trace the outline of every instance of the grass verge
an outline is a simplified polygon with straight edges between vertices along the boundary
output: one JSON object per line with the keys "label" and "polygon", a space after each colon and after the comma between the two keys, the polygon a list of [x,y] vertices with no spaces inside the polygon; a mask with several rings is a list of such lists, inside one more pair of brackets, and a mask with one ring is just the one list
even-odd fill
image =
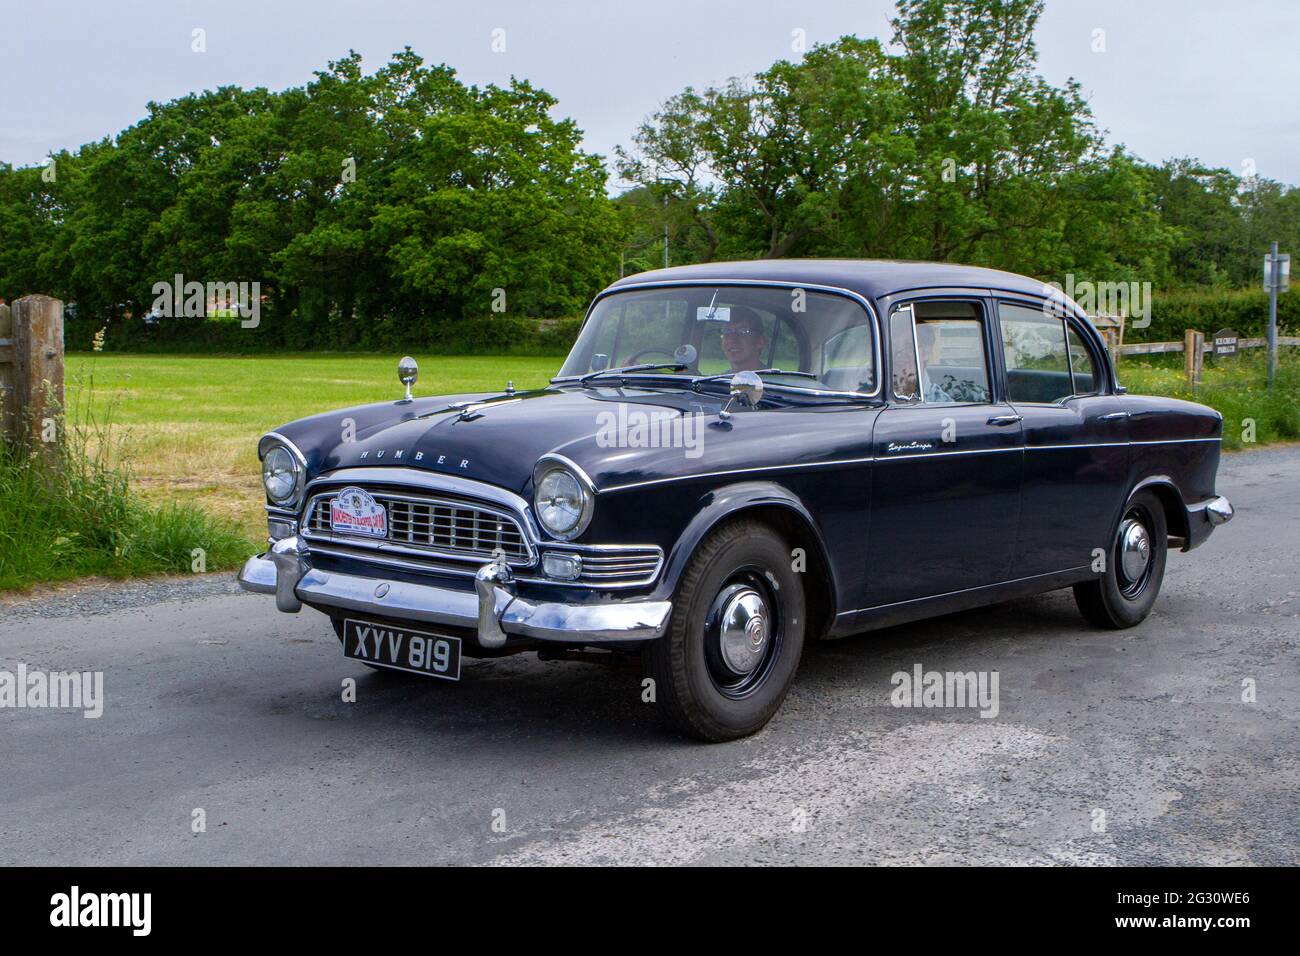
{"label": "grass verge", "polygon": [[1300,439],[1300,349],[1284,348],[1280,350],[1277,376],[1272,390],[1267,387],[1267,366],[1266,349],[1247,350],[1235,356],[1206,361],[1200,386],[1193,390],[1186,385],[1181,354],[1123,358],[1118,369],[1119,379],[1134,394],[1164,395],[1193,401],[1213,407],[1224,416],[1223,445],[1224,449],[1238,449],[1263,444]]}
{"label": "grass verge", "polygon": [[116,451],[109,426],[84,406],[68,413],[63,440],[29,453],[0,443],[0,591],[19,589],[33,584],[99,575],[117,578],[165,572],[194,572],[232,567],[254,550],[254,543],[236,523],[210,514],[193,502],[146,503],[132,492],[129,468]]}

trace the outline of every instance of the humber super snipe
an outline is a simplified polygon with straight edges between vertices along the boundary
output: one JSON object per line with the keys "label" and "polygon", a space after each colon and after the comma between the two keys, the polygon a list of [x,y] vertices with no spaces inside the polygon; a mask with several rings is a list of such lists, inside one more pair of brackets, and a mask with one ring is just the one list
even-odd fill
{"label": "humber super snipe", "polygon": [[1145,619],[1159,593],[1169,547],[1193,549],[1233,512],[1215,490],[1222,420],[1198,403],[1125,394],[1098,333],[1072,301],[1035,280],[996,271],[943,264],[816,260],[712,264],[650,272],[621,280],[597,296],[570,355],[548,388],[412,399],[415,362],[402,360],[407,398],[303,418],[261,438],[271,548],[246,563],[239,581],[291,613],[305,604],[329,615],[348,656],[371,666],[457,680],[461,657],[596,648],[641,654],[659,704],[683,731],[712,741],[755,733],[776,713],[792,682],[805,643],[1069,586],[1084,616],[1097,627],[1126,628]]}

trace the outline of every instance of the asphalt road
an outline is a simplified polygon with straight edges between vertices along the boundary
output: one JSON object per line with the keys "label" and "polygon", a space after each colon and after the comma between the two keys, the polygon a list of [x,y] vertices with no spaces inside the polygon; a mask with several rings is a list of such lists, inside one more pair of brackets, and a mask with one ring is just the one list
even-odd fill
{"label": "asphalt road", "polygon": [[[85,589],[0,607],[0,669],[103,670],[105,707],[98,720],[68,710],[0,709],[0,864],[764,863],[1293,864],[1300,862],[1300,571],[1300,447],[1225,456],[1219,487],[1237,506],[1237,518],[1191,555],[1173,554],[1154,616],[1130,633],[1093,631],[1078,616],[1068,591],[811,647],[785,708],[764,732],[745,741],[709,747],[670,736],[642,696],[638,672],[585,664],[539,662],[534,655],[467,664],[461,684],[383,677],[343,658],[327,619],[314,612],[278,615],[270,599],[241,593],[226,576]],[[891,674],[923,670],[999,672],[999,711],[893,708]],[[341,700],[345,677],[356,677],[357,702]],[[1255,702],[1243,702],[1243,681],[1253,681]],[[207,829],[192,832],[198,808]]]}

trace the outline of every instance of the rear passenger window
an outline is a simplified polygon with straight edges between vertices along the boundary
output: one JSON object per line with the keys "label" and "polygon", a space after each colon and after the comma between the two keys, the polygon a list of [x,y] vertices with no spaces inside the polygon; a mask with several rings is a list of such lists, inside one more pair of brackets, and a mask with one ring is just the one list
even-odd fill
{"label": "rear passenger window", "polygon": [[922,400],[928,403],[986,403],[991,400],[984,345],[983,326],[978,306],[968,302],[919,302],[914,305],[915,318],[914,329],[917,358],[919,362],[919,384]]}
{"label": "rear passenger window", "polygon": [[1064,399],[1074,393],[1065,335],[1065,325],[1062,318],[1050,316],[1039,309],[1002,303],[999,308],[1007,377],[1008,396],[1011,402],[1051,403]]}
{"label": "rear passenger window", "polygon": [[1071,366],[1074,382],[1074,393],[1080,395],[1089,395],[1098,392],[1099,376],[1095,360],[1092,353],[1082,340],[1074,328],[1067,324],[1067,337]]}

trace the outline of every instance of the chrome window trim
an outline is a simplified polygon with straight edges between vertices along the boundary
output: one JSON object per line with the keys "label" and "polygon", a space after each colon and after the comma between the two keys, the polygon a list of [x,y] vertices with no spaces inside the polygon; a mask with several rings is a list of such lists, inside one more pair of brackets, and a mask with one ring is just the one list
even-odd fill
{"label": "chrome window trim", "polygon": [[[799,283],[782,280],[752,279],[678,279],[673,280],[657,280],[607,288],[597,295],[589,307],[583,323],[583,328],[597,305],[611,295],[644,289],[701,286],[713,286],[764,287],[805,290],[839,295],[854,300],[865,309],[870,320],[873,334],[873,352],[875,387],[871,392],[845,392],[836,390],[802,388],[774,384],[766,387],[799,393],[833,396],[850,396],[860,398],[872,398],[883,394],[880,318],[869,299],[854,291],[843,287],[810,283]],[[551,378],[551,384],[561,384],[579,380],[579,375]]]}
{"label": "chrome window trim", "polygon": [[1067,314],[1062,317],[1066,327],[1067,359],[1069,359],[1069,332],[1073,331],[1088,355],[1089,360],[1093,370],[1094,391],[1086,393],[1078,393],[1074,378],[1074,371],[1072,359],[1070,364],[1072,388],[1077,390],[1065,400],[1076,398],[1096,397],[1106,394],[1097,386],[1102,375],[1103,363],[1098,361],[1098,357],[1093,351],[1093,345],[1086,334],[1081,333],[1078,320],[1073,316]]}

